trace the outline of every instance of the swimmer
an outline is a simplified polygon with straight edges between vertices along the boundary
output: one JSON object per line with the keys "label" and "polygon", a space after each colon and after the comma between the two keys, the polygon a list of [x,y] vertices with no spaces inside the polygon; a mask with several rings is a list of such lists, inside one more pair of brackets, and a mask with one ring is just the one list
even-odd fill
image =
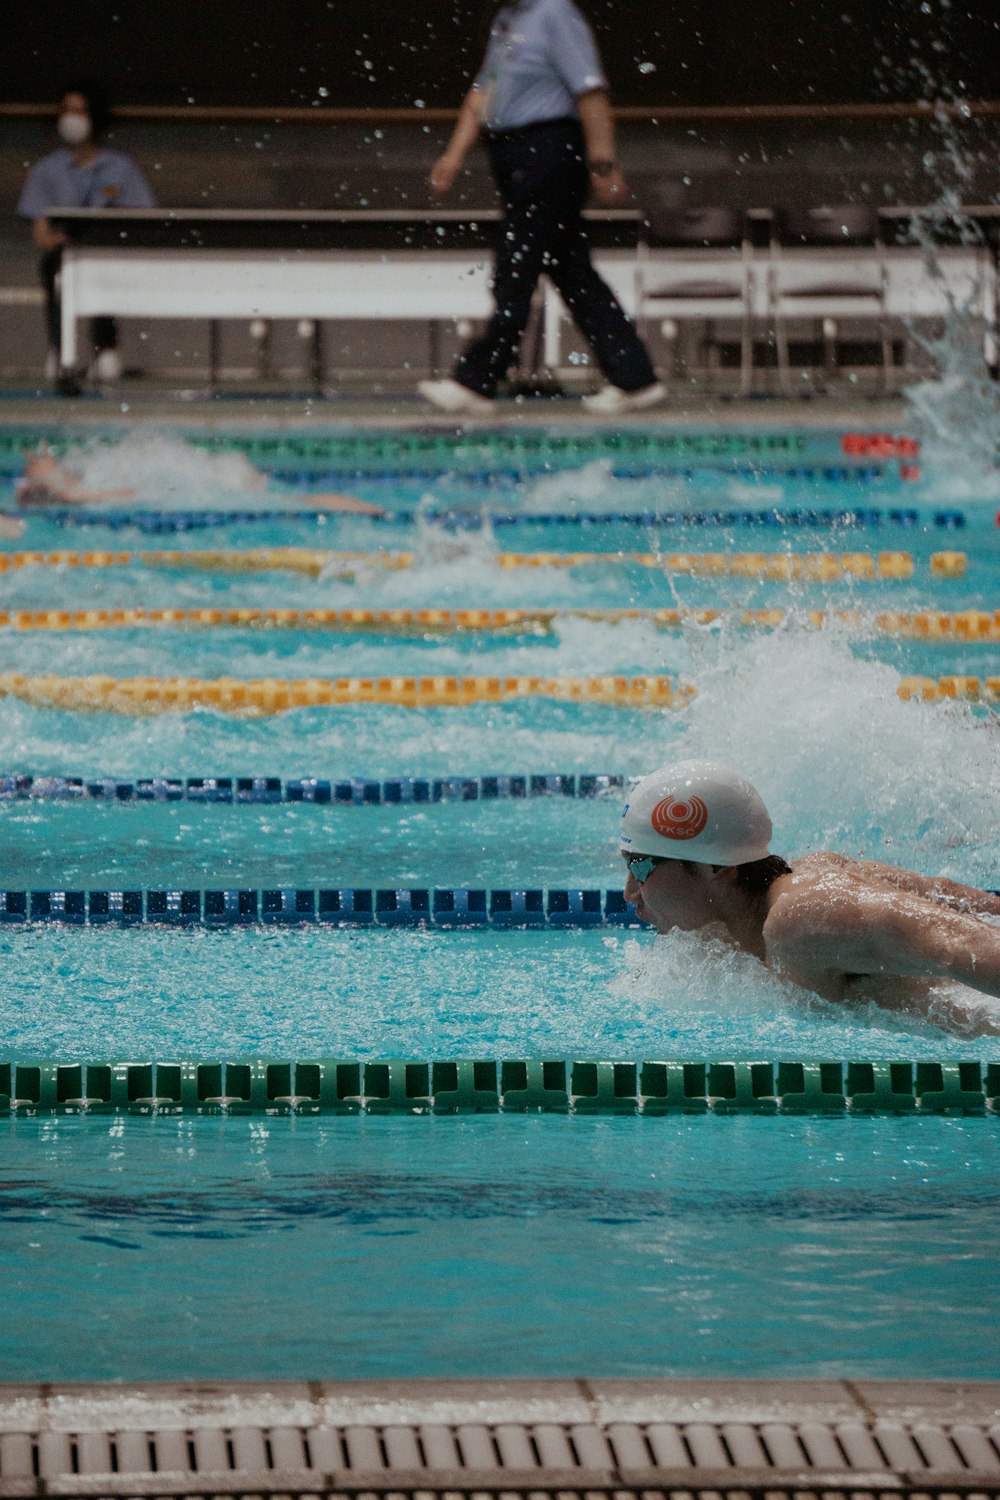
{"label": "swimmer", "polygon": [[[659,933],[709,928],[787,979],[831,1001],[865,1000],[930,1018],[934,981],[949,980],[1000,997],[1000,927],[981,919],[1000,916],[1000,897],[944,879],[930,878],[888,865],[822,852],[790,862],[768,851],[773,825],[758,792],[744,776],[718,761],[689,760],[668,765],[642,779],[633,790],[622,814],[620,844],[627,871],[623,897]],[[981,1034],[1000,1035],[1000,1018],[981,1017],[963,1016]]]}
{"label": "swimmer", "polygon": [[[70,505],[91,505],[136,499],[139,493],[135,488],[109,489],[87,489],[83,487],[81,474],[64,466],[52,454],[42,451],[27,455],[22,475],[15,481],[15,502],[19,509],[40,509]],[[354,496],[334,493],[320,493],[309,496],[309,503],[317,509],[363,515],[384,515],[382,507]],[[254,471],[249,489],[264,490],[268,482],[267,476],[259,471]]]}
{"label": "swimmer", "polygon": [[133,489],[87,490],[82,487],[80,474],[63,466],[52,454],[42,453],[29,454],[26,458],[23,473],[15,482],[15,501],[18,509],[38,509],[52,506],[97,504],[108,501],[133,499],[137,492]]}

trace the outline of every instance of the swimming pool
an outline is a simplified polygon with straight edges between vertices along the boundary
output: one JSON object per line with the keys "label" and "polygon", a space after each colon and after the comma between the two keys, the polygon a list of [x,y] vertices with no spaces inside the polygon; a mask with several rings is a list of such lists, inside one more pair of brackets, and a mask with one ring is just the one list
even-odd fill
{"label": "swimming pool", "polygon": [[[899,679],[996,675],[996,647],[988,637],[872,632],[873,612],[992,611],[999,569],[994,495],[931,467],[918,478],[912,448],[876,434],[752,431],[682,433],[639,427],[618,432],[408,433],[223,433],[227,441],[110,433],[82,459],[91,484],[127,470],[143,493],[129,516],[34,517],[9,551],[306,549],[366,555],[303,572],[274,567],[246,575],[147,558],[96,567],[34,563],[4,574],[4,609],[554,609],[554,618],[497,631],[437,629],[139,624],[0,631],[0,674],[127,678],[667,677],[698,689],[688,707],[669,711],[527,696],[454,708],[359,704],[237,719],[206,708],[142,718],[0,698],[8,773],[51,780],[2,780],[0,887],[11,890],[612,890],[619,882],[616,785],[677,753],[713,753],[744,765],[773,811],[777,849],[839,848],[996,886],[996,720],[989,704],[899,698]],[[654,1118],[547,1115],[272,1117],[44,1115],[9,1118],[1,1272],[15,1292],[5,1320],[9,1378],[461,1374],[827,1374],[996,1377],[996,1117],[767,1118],[712,1113]],[[454,931],[433,927],[72,925],[46,921],[4,925],[7,1057],[85,1061],[217,1057],[995,1060],[997,1044],[975,1037],[978,1000],[941,993],[941,1027],[871,1009],[846,1012],[778,984],[750,961],[679,933],[657,940],[620,926]],[[835,578],[697,574],[638,559],[663,554],[871,556]],[[315,489],[345,488],[385,505],[389,518],[297,517]],[[598,613],[620,608],[718,612],[677,626]],[[245,490],[249,461],[280,476],[266,493]],[[497,554],[555,553],[549,566],[500,566]],[[237,779],[270,786],[276,801],[238,800]],[[230,778],[230,800],[206,800],[206,778]],[[782,617],[747,627],[741,612],[776,609]],[[907,555],[909,568],[879,570],[885,553]],[[812,610],[855,612],[816,626]]]}

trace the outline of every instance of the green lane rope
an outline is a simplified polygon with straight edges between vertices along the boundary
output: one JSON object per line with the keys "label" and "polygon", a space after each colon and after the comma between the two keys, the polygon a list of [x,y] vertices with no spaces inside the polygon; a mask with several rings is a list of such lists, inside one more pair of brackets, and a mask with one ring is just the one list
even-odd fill
{"label": "green lane rope", "polygon": [[258,1057],[237,1060],[191,1059],[160,1061],[0,1061],[0,1114],[24,1117],[72,1114],[332,1115],[353,1114],[556,1113],[630,1115],[702,1114],[825,1115],[916,1114],[1000,1115],[1000,1061],[728,1060],[720,1061],[515,1059],[356,1059],[329,1057],[294,1059]]}

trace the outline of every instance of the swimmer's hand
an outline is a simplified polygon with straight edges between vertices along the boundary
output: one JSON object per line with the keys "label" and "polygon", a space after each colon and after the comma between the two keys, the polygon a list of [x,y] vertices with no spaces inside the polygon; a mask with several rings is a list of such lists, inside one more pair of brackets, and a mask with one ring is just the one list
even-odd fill
{"label": "swimmer's hand", "polygon": [[343,512],[363,515],[380,516],[384,514],[384,508],[354,496],[330,493],[321,493],[309,497],[316,508],[336,512]]}

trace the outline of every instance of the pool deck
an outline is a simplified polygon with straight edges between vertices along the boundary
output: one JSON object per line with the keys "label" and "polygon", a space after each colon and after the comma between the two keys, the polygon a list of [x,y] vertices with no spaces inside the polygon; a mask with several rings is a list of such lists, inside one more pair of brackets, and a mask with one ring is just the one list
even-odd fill
{"label": "pool deck", "polygon": [[71,398],[0,388],[0,428],[24,425],[93,428],[145,426],[212,430],[259,425],[281,430],[322,430],[336,427],[453,432],[464,427],[485,432],[523,426],[619,430],[625,427],[715,429],[742,426],[763,429],[803,428],[886,432],[905,430],[912,413],[903,397],[879,399],[854,393],[806,398],[728,398],[721,396],[676,394],[654,411],[611,418],[596,418],[584,410],[577,398],[502,400],[487,418],[464,419],[437,414],[412,393],[314,395],[270,390],[230,390],[217,396],[200,389],[169,389],[126,383],[113,391]]}
{"label": "pool deck", "polygon": [[874,1500],[874,1496],[1000,1496],[1000,1382],[800,1380],[578,1380],[560,1380],[13,1384],[0,1386],[0,1496],[327,1495],[421,1500],[528,1496],[535,1500],[694,1500]]}

